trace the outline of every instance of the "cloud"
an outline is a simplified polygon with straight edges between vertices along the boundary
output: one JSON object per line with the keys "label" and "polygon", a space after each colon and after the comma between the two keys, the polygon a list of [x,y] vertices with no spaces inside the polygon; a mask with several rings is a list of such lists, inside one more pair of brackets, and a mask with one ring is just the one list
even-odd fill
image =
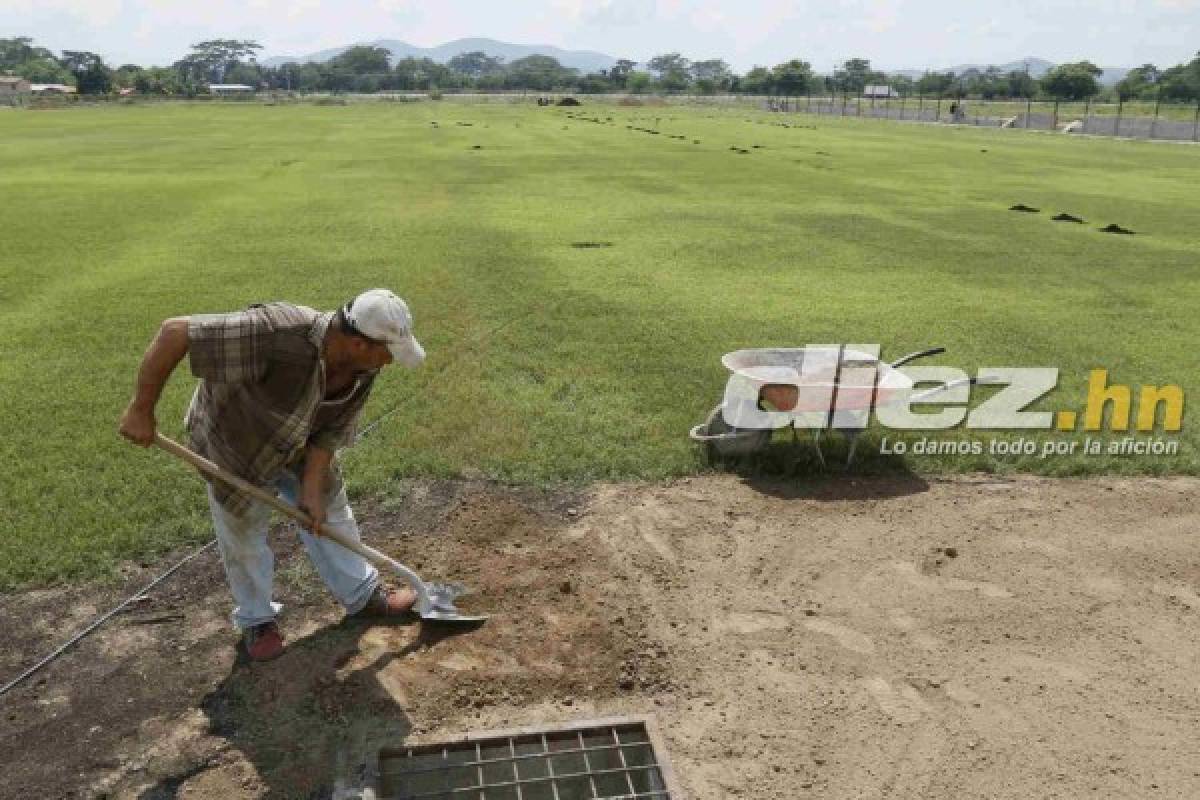
{"label": "cloud", "polygon": [[7,16],[11,12],[15,15],[25,14],[42,17],[52,14],[62,15],[92,27],[102,28],[108,26],[119,17],[125,9],[125,0],[89,0],[83,3],[66,0],[0,0],[0,12]]}
{"label": "cloud", "polygon": [[622,27],[640,25],[655,19],[658,10],[655,0],[603,0],[595,5],[595,9],[583,13],[582,18],[585,24]]}

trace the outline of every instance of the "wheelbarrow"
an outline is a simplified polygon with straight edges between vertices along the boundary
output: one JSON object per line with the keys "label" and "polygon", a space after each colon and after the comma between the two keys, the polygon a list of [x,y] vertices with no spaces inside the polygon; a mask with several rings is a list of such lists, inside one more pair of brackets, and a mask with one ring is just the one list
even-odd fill
{"label": "wheelbarrow", "polygon": [[[757,391],[752,397],[757,410],[783,412],[791,416],[789,422],[767,427],[737,427],[740,402],[745,402],[745,395],[731,396],[729,391],[704,422],[690,429],[689,438],[705,446],[710,461],[755,454],[768,448],[774,429],[790,423],[795,438],[797,427],[809,428],[818,459],[824,469],[826,465],[819,441],[825,429],[839,430],[850,442],[846,466],[853,461],[858,438],[872,409],[902,402],[926,402],[934,395],[972,380],[956,381],[911,396],[914,381],[898,368],[914,360],[946,352],[943,346],[917,351],[888,363],[869,353],[838,346],[822,347],[744,349],[722,355],[722,363],[730,372],[742,377],[744,386]],[[860,379],[873,372],[870,382]],[[854,373],[860,380],[845,380]]]}

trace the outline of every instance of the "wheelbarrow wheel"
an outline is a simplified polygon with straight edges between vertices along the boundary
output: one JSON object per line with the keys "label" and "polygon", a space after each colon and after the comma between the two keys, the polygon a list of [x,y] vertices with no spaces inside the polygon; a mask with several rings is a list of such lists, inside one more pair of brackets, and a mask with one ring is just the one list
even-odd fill
{"label": "wheelbarrow wheel", "polygon": [[718,405],[712,410],[703,427],[703,432],[709,436],[720,437],[709,439],[705,443],[706,456],[711,463],[719,462],[727,459],[746,456],[766,449],[771,437],[772,431],[766,430],[737,428],[728,424],[723,417],[722,405]]}

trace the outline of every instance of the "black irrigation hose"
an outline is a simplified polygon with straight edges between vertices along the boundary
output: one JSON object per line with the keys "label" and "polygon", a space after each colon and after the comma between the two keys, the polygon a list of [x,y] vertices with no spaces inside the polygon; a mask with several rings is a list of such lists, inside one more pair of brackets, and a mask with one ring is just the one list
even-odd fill
{"label": "black irrigation hose", "polygon": [[156,578],[152,582],[107,613],[98,618],[50,654],[0,689],[0,697],[5,694],[55,660],[67,650],[109,619],[124,610],[127,606],[143,597],[146,593],[168,578],[186,564],[214,546],[216,542],[216,538],[182,559]]}

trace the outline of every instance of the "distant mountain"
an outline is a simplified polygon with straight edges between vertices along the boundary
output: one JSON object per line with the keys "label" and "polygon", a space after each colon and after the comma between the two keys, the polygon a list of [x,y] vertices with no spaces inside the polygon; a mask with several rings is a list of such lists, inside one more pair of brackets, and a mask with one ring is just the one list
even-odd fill
{"label": "distant mountain", "polygon": [[[484,38],[465,38],[456,40],[431,48],[422,48],[397,40],[381,39],[360,44],[387,49],[392,55],[393,62],[407,57],[428,58],[439,63],[445,63],[455,56],[465,52],[481,51],[490,56],[503,58],[506,63],[531,55],[542,55],[554,57],[565,67],[574,68],[586,73],[611,68],[616,62],[615,58],[602,53],[591,51],[571,51],[548,45],[521,45]],[[300,56],[280,56],[268,58],[261,61],[264,66],[275,67],[291,62],[326,62],[355,45],[347,45]]]}
{"label": "distant mountain", "polygon": [[[957,75],[972,69],[983,71],[990,66],[995,66],[1003,73],[1028,70],[1031,76],[1036,79],[1040,78],[1057,65],[1052,62],[1038,58],[1029,58],[997,65],[977,64],[965,64],[943,69],[931,70],[938,72],[952,72]],[[1129,68],[1117,67],[1102,67],[1103,73],[1098,79],[1099,83],[1106,86],[1115,84],[1124,78],[1129,72]],[[897,74],[916,79],[922,76],[927,70],[906,69],[902,70],[890,71],[890,74]]]}

